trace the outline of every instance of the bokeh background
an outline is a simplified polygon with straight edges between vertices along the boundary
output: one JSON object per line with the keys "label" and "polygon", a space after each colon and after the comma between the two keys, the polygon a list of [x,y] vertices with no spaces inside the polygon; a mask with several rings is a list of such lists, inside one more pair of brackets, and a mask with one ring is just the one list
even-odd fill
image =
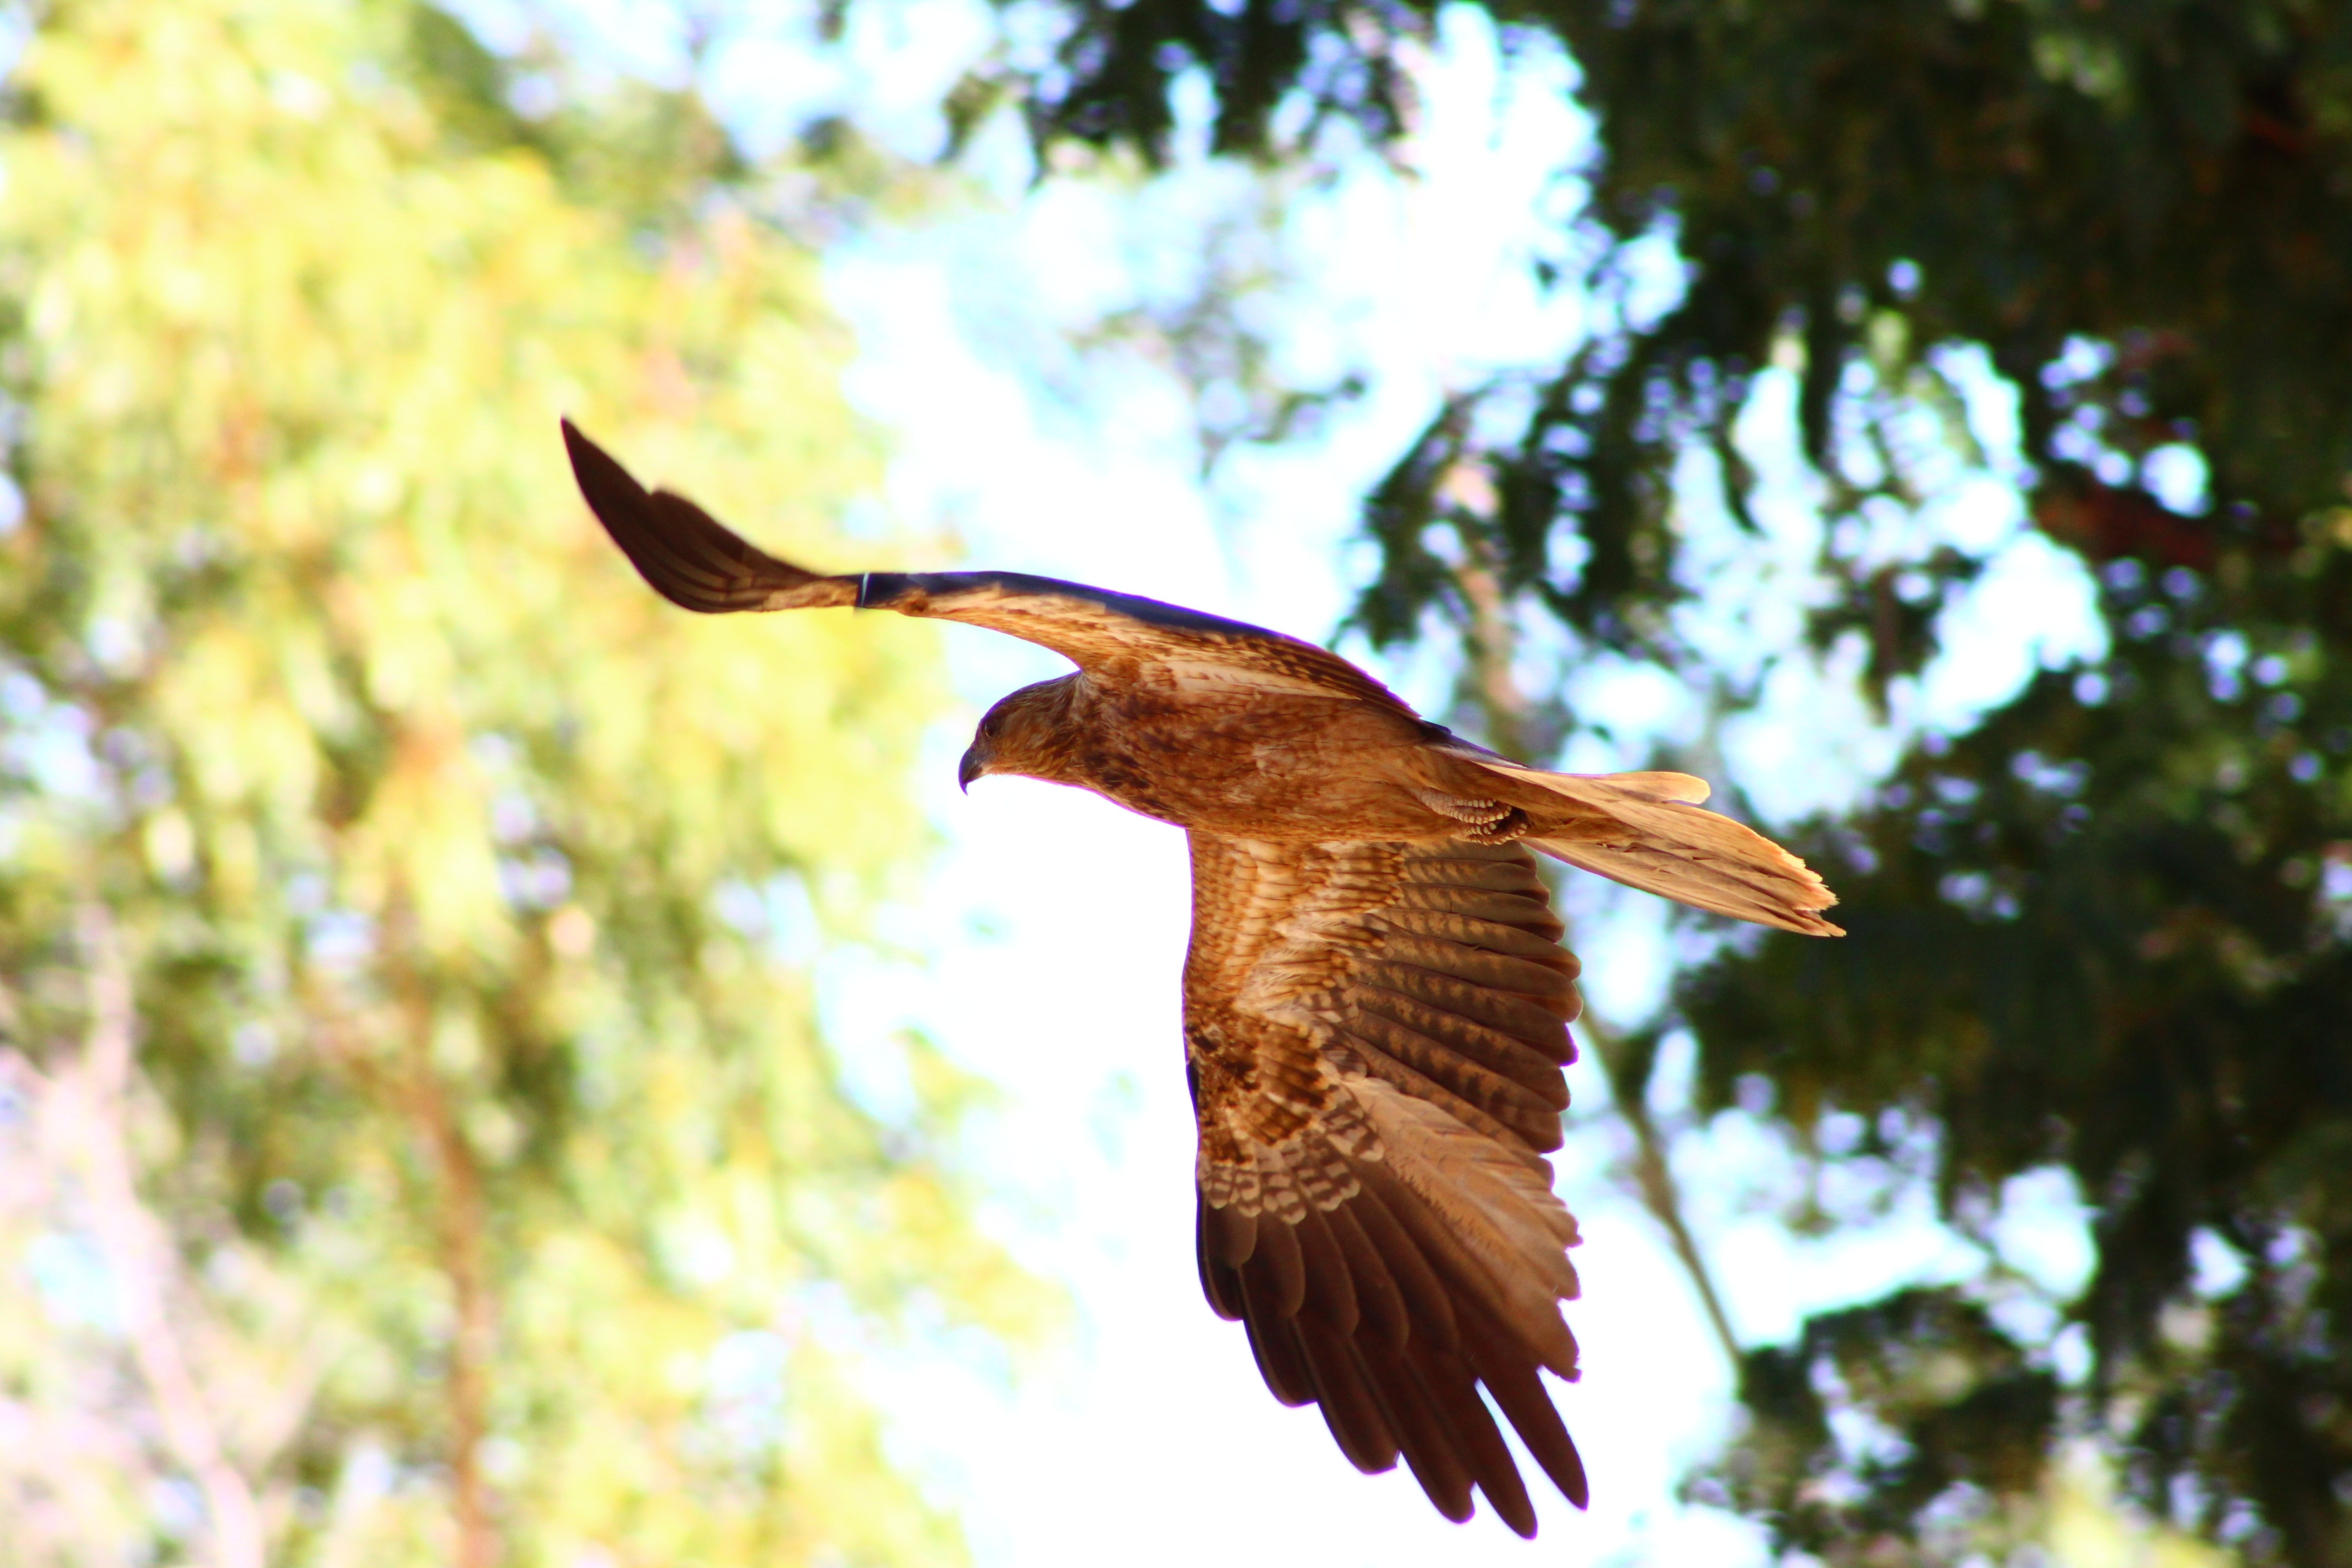
{"label": "bokeh background", "polygon": [[[2336,0],[846,0],[846,4],[58,0],[6,13],[0,50],[0,1564],[1366,1563],[2333,1564],[2352,1558],[2352,12]],[[1842,943],[1733,930],[1572,874],[1559,887],[1590,997],[1559,1184],[1582,1222],[1584,1379],[1559,1394],[1594,1479],[1591,1511],[1544,1503],[1540,1542],[1438,1520],[1405,1477],[1359,1478],[1198,1299],[1175,994],[1188,910],[1178,836],[1084,795],[1004,779],[957,795],[952,764],[981,707],[1057,661],[987,633],[858,616],[698,621],[646,592],[576,502],[554,431],[562,414],[778,551],[829,568],[972,563],[1098,581],[1334,642],[1458,729],[1575,770],[1678,766],[1802,849],[1846,897]]]}

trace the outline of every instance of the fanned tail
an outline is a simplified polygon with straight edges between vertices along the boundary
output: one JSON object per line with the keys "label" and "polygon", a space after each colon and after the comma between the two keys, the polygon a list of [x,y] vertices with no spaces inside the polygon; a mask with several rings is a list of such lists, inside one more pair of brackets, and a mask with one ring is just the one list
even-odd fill
{"label": "fanned tail", "polygon": [[1549,772],[1465,751],[1458,754],[1516,785],[1507,797],[1534,816],[1538,826],[1520,842],[1544,854],[1613,880],[1700,909],[1803,934],[1834,936],[1845,933],[1817,912],[1837,903],[1836,897],[1801,858],[1750,828],[1696,805],[1709,794],[1704,781],[1673,772],[1580,776]]}

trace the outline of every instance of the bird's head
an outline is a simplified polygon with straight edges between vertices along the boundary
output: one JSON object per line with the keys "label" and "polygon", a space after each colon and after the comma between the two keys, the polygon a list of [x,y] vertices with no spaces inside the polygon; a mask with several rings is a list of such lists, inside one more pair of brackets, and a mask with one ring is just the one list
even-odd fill
{"label": "bird's head", "polygon": [[1011,773],[1059,782],[1066,777],[1071,752],[1070,697],[1077,676],[1074,674],[1016,689],[999,700],[982,720],[959,767],[959,785],[966,791],[976,779],[992,773]]}

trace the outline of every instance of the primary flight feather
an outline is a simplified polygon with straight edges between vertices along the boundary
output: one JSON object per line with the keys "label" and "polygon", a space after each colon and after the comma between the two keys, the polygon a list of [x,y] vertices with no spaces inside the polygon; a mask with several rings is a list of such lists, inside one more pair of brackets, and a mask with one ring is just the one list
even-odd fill
{"label": "primary flight feather", "polygon": [[1203,1291],[1219,1315],[1242,1322],[1265,1382],[1285,1405],[1316,1404],[1346,1457],[1368,1473],[1406,1464],[1443,1514],[1467,1520],[1475,1489],[1522,1536],[1536,1531],[1528,1495],[1480,1387],[1559,1489],[1580,1508],[1588,1500],[1582,1464],[1538,1372],[1575,1378],[1578,1349],[1559,1309],[1579,1288],[1564,1252],[1578,1237],[1543,1155],[1559,1146],[1578,971],[1528,848],[1696,907],[1799,932],[1842,934],[1819,913],[1836,900],[1801,861],[1751,830],[1699,806],[1706,785],[1678,773],[1568,775],[1525,766],[1460,740],[1329,650],[1254,626],[1073,583],[1009,573],[817,574],[764,554],[679,495],[646,489],[567,421],[571,462],[588,505],[649,584],[675,604],[702,613],[855,605],[980,625],[1037,643],[1072,660],[1075,672],[1010,693],[988,711],[959,768],[960,784],[1003,773],[1084,787],[1189,834],[1194,921],[1182,976],[1183,1031],[1198,1128],[1196,1253]]}

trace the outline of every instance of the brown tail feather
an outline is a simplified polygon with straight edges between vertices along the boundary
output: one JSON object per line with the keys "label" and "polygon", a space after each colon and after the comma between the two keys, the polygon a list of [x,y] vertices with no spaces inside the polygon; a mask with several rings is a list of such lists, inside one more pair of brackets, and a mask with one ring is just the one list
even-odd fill
{"label": "brown tail feather", "polygon": [[[1842,935],[1843,931],[1817,912],[1837,903],[1836,897],[1800,858],[1750,828],[1695,804],[1707,795],[1703,781],[1672,773],[1581,775],[1557,773],[1464,752],[1507,788],[1502,793],[1535,818],[1535,829],[1523,841],[1528,847],[1611,879],[1712,911],[1804,934]],[[1549,834],[1547,817],[1562,826]]]}

